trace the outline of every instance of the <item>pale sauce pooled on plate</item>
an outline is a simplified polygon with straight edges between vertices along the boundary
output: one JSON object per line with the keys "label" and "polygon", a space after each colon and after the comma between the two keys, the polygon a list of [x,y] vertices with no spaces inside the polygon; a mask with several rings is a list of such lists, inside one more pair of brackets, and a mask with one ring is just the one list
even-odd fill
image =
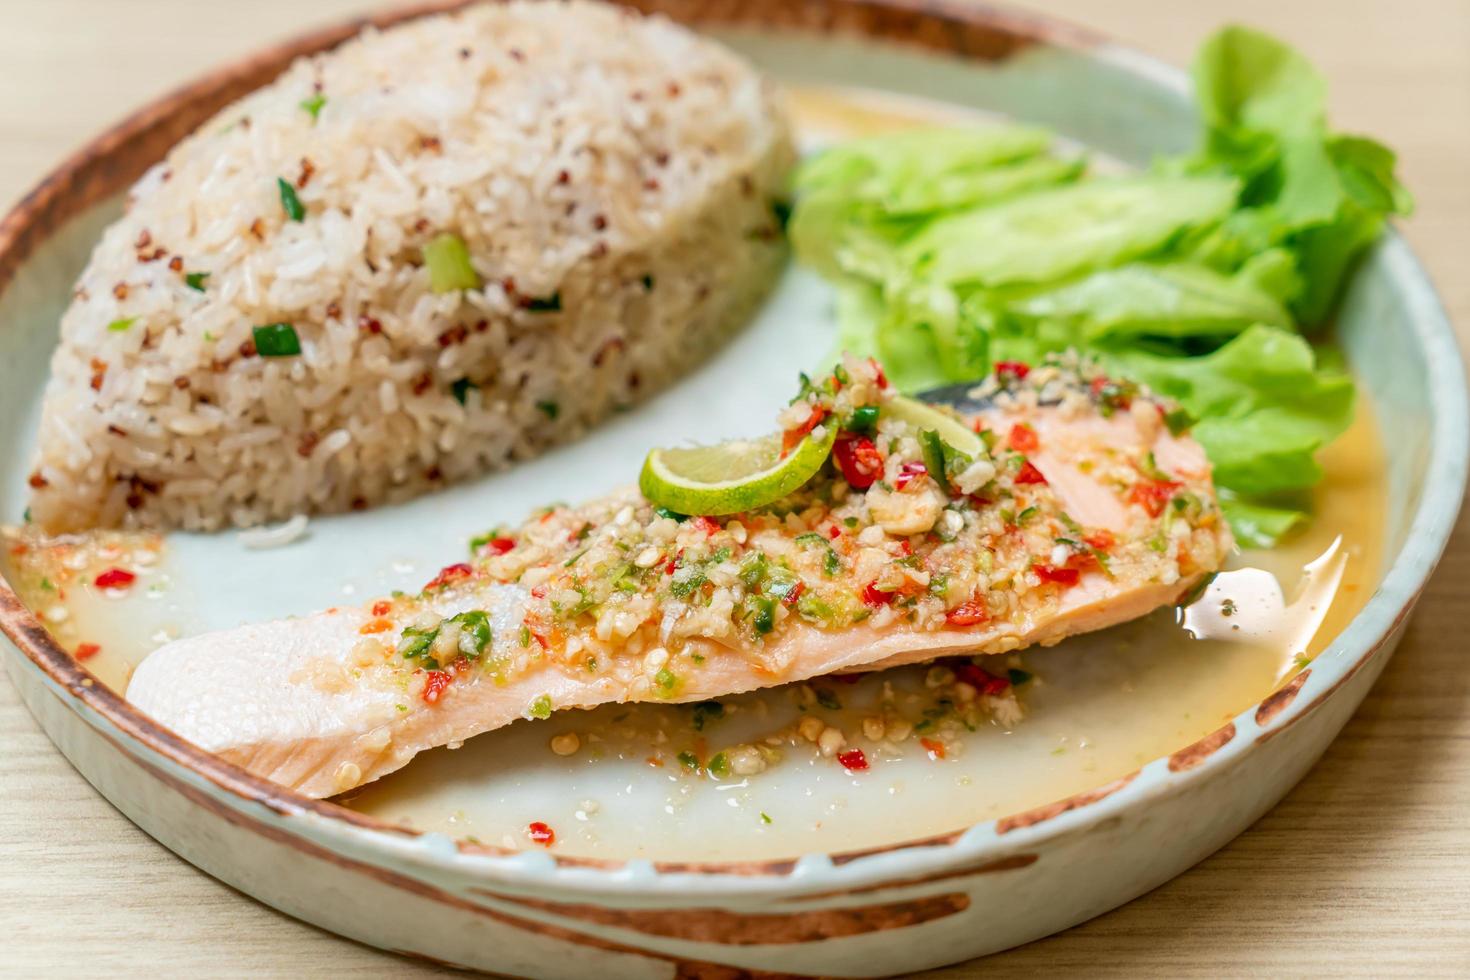
{"label": "pale sauce pooled on plate", "polygon": [[[638,704],[568,712],[483,735],[455,750],[439,749],[340,802],[386,821],[498,845],[532,849],[528,824],[546,824],[558,853],[671,860],[757,859],[880,845],[945,832],[1031,808],[1113,780],[1193,742],[1270,693],[1327,645],[1365,603],[1380,575],[1385,497],[1383,462],[1370,406],[1360,397],[1357,422],[1320,457],[1327,476],[1315,492],[1315,519],[1279,549],[1240,554],[1188,610],[1165,609],[1132,624],[987,664],[987,670],[1012,670],[1025,718],[1008,729],[995,719],[941,740],[936,736],[955,685],[926,668],[904,669],[850,681],[832,679],[723,699],[722,709]],[[271,592],[269,563],[294,562],[292,547],[248,557],[230,536],[171,538],[165,550],[153,536],[108,534],[80,545],[38,550],[8,537],[3,569],[58,638],[108,685],[122,691],[135,664],[165,640],[232,622],[220,610],[230,588],[263,590],[269,607],[305,613],[315,601]],[[791,94],[799,129],[813,142],[971,117],[948,106],[831,89],[807,89]],[[422,566],[323,568],[346,605],[426,577]],[[867,770],[851,772],[806,736],[831,728],[866,754]],[[742,777],[718,759],[724,749],[743,744],[768,748],[765,771]],[[239,549],[243,557],[221,582],[201,581],[196,573],[205,548]],[[874,729],[885,685],[892,690],[886,733]],[[98,576],[126,567],[133,581],[101,587]],[[366,529],[377,514],[332,519]],[[579,486],[559,492],[586,497],[604,486]],[[439,498],[456,501],[477,491],[470,486]],[[895,724],[914,729],[893,739]],[[466,537],[480,528],[454,525]],[[559,491],[541,482],[542,496]]]}

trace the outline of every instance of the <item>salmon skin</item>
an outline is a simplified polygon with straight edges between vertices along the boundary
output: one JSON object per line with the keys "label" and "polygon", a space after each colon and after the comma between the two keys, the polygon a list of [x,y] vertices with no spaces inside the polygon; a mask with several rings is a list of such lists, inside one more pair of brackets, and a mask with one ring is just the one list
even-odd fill
{"label": "salmon skin", "polygon": [[877,364],[849,358],[829,377],[805,386],[778,421],[789,437],[819,437],[825,425],[839,427],[831,459],[804,487],[770,505],[716,518],[669,514],[630,488],[578,507],[552,507],[477,539],[474,560],[444,569],[421,593],[173,641],[146,658],[133,676],[126,696],[139,708],[206,750],[311,797],[335,795],[396,770],[421,751],[558,710],[627,701],[692,702],[842,672],[878,669],[951,655],[1003,653],[1128,621],[1181,598],[1221,565],[1232,546],[1202,449],[1183,432],[1173,405],[1066,356],[1035,367],[1003,365],[982,384],[945,395],[973,410],[946,442],[903,415]]}

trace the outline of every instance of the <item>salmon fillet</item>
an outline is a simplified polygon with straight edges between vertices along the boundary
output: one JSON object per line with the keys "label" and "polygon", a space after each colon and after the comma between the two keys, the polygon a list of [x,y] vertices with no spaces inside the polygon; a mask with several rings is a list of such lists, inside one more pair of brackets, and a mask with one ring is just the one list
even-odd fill
{"label": "salmon fillet", "polygon": [[1177,600],[1219,567],[1232,545],[1199,444],[1169,430],[1169,405],[1072,363],[1007,368],[981,388],[968,421],[983,432],[988,451],[937,474],[914,425],[884,414],[889,394],[876,364],[848,361],[838,380],[816,386],[783,414],[783,425],[857,424],[854,407],[876,406],[879,418],[863,432],[841,429],[830,465],[807,485],[774,505],[718,518],[669,515],[630,489],[579,507],[551,507],[514,529],[496,529],[478,540],[473,562],[449,566],[419,594],[181,639],[159,649],[137,668],[126,694],[135,705],[198,746],[311,797],[331,796],[393,772],[419,752],[553,711],[629,701],[695,702],[834,673],[879,669],[957,654],[1002,653],[1118,624]]}

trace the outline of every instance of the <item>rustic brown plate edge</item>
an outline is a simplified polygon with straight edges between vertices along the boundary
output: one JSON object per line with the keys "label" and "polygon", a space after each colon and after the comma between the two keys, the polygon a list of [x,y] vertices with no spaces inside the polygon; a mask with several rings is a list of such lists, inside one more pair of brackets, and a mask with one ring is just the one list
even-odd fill
{"label": "rustic brown plate edge", "polygon": [[[385,28],[412,19],[465,7],[476,0],[444,0],[397,8],[308,32],[206,75],[150,103],[78,150],[15,205],[0,223],[0,290],[7,286],[22,263],[51,231],[100,201],[119,193],[178,141],[227,104],[266,83],[299,57],[329,50],[368,27]],[[961,58],[1001,60],[1035,44],[1085,50],[1105,43],[1103,36],[1068,24],[1010,9],[941,0],[702,0],[621,0],[623,5],[693,25],[749,26],[850,34],[929,49]],[[417,832],[360,814],[330,801],[309,799],[254,775],[199,748],[148,718],[96,679],[60,647],[0,575],[0,630],[60,688],[143,746],[192,771],[232,795],[284,815],[309,814],[396,836],[417,836]],[[662,872],[709,875],[789,875],[797,862],[790,858],[750,862],[679,862],[653,866]],[[996,822],[998,826],[1030,826],[1104,798],[1097,788]],[[828,854],[834,864],[901,850],[950,846],[970,828],[853,852]],[[629,863],[620,859],[558,858],[561,866],[617,871]],[[1348,670],[1353,672],[1380,650],[1392,631],[1385,631]],[[507,856],[517,851],[482,845],[461,846],[465,853]],[[1395,619],[1400,623],[1413,604],[1412,599]]]}

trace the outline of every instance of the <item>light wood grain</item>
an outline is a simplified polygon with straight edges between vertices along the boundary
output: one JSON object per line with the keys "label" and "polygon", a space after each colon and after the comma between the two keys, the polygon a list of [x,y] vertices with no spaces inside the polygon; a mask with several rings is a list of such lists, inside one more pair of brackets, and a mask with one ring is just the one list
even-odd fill
{"label": "light wood grain", "polygon": [[[1043,973],[1096,976],[1455,976],[1470,970],[1470,670],[1466,670],[1466,621],[1470,608],[1470,540],[1463,521],[1396,657],[1358,714],[1310,776],[1271,814],[1200,867],[1117,912],[1026,948],[933,974],[945,978]],[[306,976],[349,971],[360,976],[432,975],[435,971],[338,939],[269,910],[179,861],[113,810],[66,763],[34,725],[7,682],[0,682],[0,916],[8,934],[0,969],[4,975],[208,976],[223,975]],[[1470,4],[1460,0],[1378,2],[1237,0],[1227,5],[1155,0],[1040,0],[1027,5],[1083,22],[1178,63],[1226,16],[1276,32],[1304,50],[1331,79],[1333,117],[1339,127],[1372,133],[1397,149],[1421,208],[1405,229],[1431,268],[1463,339],[1470,319]],[[364,8],[362,0],[263,0],[209,4],[176,0],[0,0],[0,202],[11,202],[68,152],[119,115],[222,60]]]}

